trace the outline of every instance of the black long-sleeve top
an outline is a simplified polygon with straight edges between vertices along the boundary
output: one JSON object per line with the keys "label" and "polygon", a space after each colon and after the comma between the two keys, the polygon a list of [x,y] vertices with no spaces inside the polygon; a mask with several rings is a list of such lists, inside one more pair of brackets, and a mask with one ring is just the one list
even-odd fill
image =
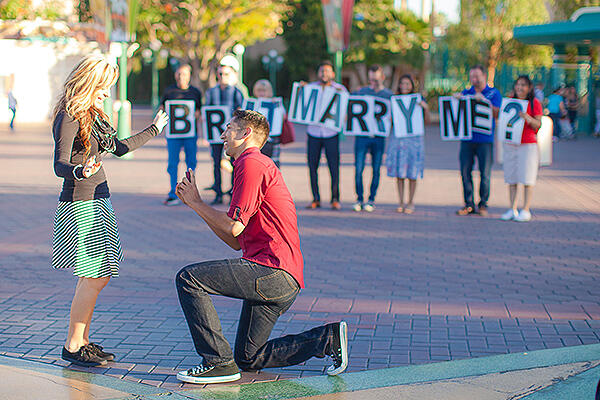
{"label": "black long-sleeve top", "polygon": [[[58,200],[64,202],[83,201],[110,197],[109,189],[103,167],[99,169],[96,173],[88,178],[83,178],[83,167],[77,168],[75,172],[76,176],[83,180],[76,180],[72,173],[77,165],[84,165],[87,159],[85,156],[86,150],[78,134],[79,128],[79,123],[71,118],[67,113],[63,112],[58,114],[53,123],[53,135],[55,143],[54,154],[54,170],[56,175],[64,179],[62,191]],[[116,145],[112,153],[120,157],[140,147],[153,137],[160,133],[155,125],[150,125],[148,128],[124,140],[114,139]],[[91,148],[88,158],[96,155],[96,162],[101,161],[102,155],[106,150],[102,149],[95,135],[90,135],[90,142]]]}

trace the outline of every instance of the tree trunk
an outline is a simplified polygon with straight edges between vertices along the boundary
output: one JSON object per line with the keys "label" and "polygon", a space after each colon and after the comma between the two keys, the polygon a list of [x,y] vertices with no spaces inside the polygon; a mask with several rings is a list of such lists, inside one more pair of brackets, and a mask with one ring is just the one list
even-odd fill
{"label": "tree trunk", "polygon": [[493,86],[495,76],[496,68],[499,62],[501,45],[502,45],[501,41],[497,40],[498,41],[494,41],[490,47],[488,58],[488,85]]}

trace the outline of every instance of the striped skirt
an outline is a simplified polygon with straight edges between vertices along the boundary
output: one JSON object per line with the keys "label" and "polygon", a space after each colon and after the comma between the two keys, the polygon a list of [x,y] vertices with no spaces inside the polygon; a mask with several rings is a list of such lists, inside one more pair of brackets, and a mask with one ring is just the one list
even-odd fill
{"label": "striped skirt", "polygon": [[115,214],[109,198],[103,198],[94,200],[67,202],[59,202],[55,215],[53,231],[52,258],[52,265],[55,269],[74,267],[74,276],[91,278],[114,277],[118,276],[119,264],[123,257]]}

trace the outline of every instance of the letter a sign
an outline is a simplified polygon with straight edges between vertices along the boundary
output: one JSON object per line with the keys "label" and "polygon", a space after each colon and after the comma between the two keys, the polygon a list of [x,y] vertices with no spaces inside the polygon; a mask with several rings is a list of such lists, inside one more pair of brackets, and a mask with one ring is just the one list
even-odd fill
{"label": "letter a sign", "polygon": [[165,103],[165,107],[166,111],[169,116],[169,122],[166,130],[165,137],[169,139],[180,138],[189,138],[197,136],[196,135],[195,102],[192,100],[167,100]]}

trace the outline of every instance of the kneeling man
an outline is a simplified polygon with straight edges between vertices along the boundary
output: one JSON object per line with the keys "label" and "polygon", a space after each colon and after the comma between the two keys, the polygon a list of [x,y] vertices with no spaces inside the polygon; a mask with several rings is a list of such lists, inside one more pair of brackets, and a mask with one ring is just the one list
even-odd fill
{"label": "kneeling man", "polygon": [[[185,382],[202,384],[234,381],[241,377],[240,370],[253,371],[268,367],[283,367],[301,363],[312,357],[331,356],[333,363],[327,370],[328,375],[337,375],[345,370],[348,362],[347,341],[347,324],[343,321],[314,328],[299,334],[268,340],[275,322],[292,304],[303,286],[303,260],[299,245],[296,209],[281,173],[270,158],[259,152],[269,136],[269,126],[265,117],[255,111],[237,110],[221,136],[226,154],[233,158],[235,175],[231,204],[227,213],[214,209],[202,201],[197,188],[193,171],[189,170],[187,176],[177,186],[176,195],[203,219],[217,236],[232,248],[243,252],[242,258],[209,261],[187,266],[177,274],[176,283],[180,303],[189,327],[197,353],[203,358],[202,363],[196,367],[178,373],[177,378]],[[224,337],[219,319],[209,294],[243,299],[234,352]]]}

